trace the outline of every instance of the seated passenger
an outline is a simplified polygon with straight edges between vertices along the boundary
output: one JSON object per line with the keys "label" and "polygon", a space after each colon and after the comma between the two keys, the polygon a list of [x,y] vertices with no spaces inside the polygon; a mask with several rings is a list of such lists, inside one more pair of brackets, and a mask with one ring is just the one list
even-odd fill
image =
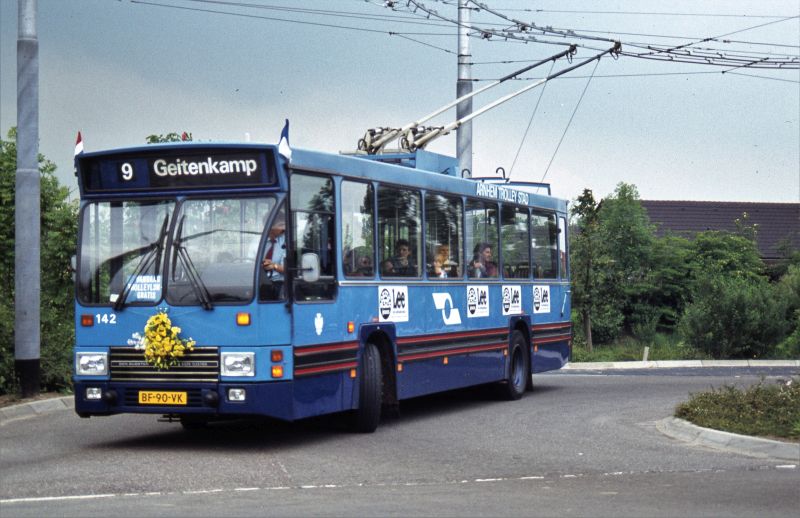
{"label": "seated passenger", "polygon": [[385,261],[382,266],[382,271],[384,275],[391,276],[410,276],[412,277],[417,275],[416,264],[415,260],[411,256],[411,251],[409,242],[405,239],[401,239],[396,242],[395,251],[395,256]]}
{"label": "seated passenger", "polygon": [[469,275],[473,278],[495,278],[498,274],[497,264],[492,261],[492,248],[490,244],[483,242],[475,246],[473,259],[470,263]]}

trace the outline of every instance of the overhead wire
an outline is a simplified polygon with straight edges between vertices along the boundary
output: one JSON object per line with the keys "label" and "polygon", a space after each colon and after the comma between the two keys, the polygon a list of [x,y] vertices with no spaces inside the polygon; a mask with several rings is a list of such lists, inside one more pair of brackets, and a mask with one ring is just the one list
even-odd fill
{"label": "overhead wire", "polygon": [[[538,110],[538,107],[542,98],[548,83],[547,81],[543,86],[540,92],[533,110],[529,121],[509,170],[509,179],[513,173],[513,170],[519,156],[532,124],[535,116]],[[547,76],[551,75],[556,62],[554,60],[547,75]]]}
{"label": "overhead wire", "polygon": [[[717,41],[728,36],[793,19],[800,18],[800,16],[792,16],[778,19],[711,37],[697,39],[681,45],[663,48],[657,45],[622,43],[627,47],[641,48],[651,52],[639,53],[622,50],[620,54],[628,57],[645,58],[697,64],[706,64],[724,66],[740,65],[743,63],[725,58],[724,55],[714,56],[709,55],[698,58],[685,54],[673,55],[677,51],[701,43],[709,41]],[[474,0],[468,0],[468,2],[487,12],[516,25],[515,32],[526,32],[534,30],[543,34],[558,35],[566,37],[598,41],[617,41],[612,39],[589,35],[570,29],[555,29],[549,26],[543,27],[532,22],[526,22],[509,17],[484,3]],[[792,56],[791,59],[775,60],[755,58],[748,60],[750,66],[754,68],[800,68],[800,61]],[[414,0],[410,0],[410,3],[419,4]],[[492,28],[486,31],[493,32]],[[725,53],[723,49],[718,52]]]}
{"label": "overhead wire", "polygon": [[153,1],[141,0],[128,0],[133,4],[143,5],[195,12],[232,16],[253,19],[284,22],[305,25],[348,30],[393,36],[401,36],[407,40],[443,51],[451,54],[454,52],[406,36],[406,34],[423,35],[443,35],[441,34],[417,33],[407,33],[359,27],[340,25],[318,22],[305,21],[243,13],[185,6]]}
{"label": "overhead wire", "polygon": [[593,76],[599,65],[600,60],[597,60],[590,76],[586,83],[586,84],[565,128],[547,167],[540,181],[543,182],[548,173],[553,162],[557,154],[578,109],[592,80]]}

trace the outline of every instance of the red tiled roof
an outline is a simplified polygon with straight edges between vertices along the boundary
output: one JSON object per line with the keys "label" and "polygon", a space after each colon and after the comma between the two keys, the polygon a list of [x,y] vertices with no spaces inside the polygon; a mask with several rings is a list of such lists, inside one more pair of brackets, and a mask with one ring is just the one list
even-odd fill
{"label": "red tiled roof", "polygon": [[642,205],[647,211],[651,222],[657,226],[657,235],[664,235],[667,231],[688,237],[698,232],[709,230],[736,231],[735,219],[741,219],[745,212],[748,217],[748,224],[757,224],[757,241],[760,254],[764,260],[775,260],[781,257],[778,247],[788,239],[793,250],[800,250],[800,203],[753,203],[731,202],[675,201],[640,200]]}

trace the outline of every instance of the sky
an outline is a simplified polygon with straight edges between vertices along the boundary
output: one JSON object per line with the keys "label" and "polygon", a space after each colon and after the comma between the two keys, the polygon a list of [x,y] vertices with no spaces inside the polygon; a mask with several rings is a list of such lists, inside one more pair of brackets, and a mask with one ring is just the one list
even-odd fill
{"label": "sky", "polygon": [[[76,133],[81,130],[86,151],[145,144],[147,135],[189,131],[199,141],[251,141],[277,143],[285,119],[289,118],[291,146],[331,152],[353,151],[366,130],[378,126],[402,127],[455,99],[457,70],[456,0],[419,0],[424,8],[433,9],[444,19],[409,10],[405,0],[388,9],[381,0],[242,0],[249,8],[209,0],[38,0],[40,152],[56,163],[59,181],[76,190],[72,161]],[[794,65],[781,70],[682,63],[625,56],[604,58],[529,91],[473,120],[473,175],[492,177],[500,166],[516,181],[549,181],[555,196],[573,200],[589,187],[598,199],[610,195],[621,181],[637,186],[641,199],[761,202],[799,202],[800,194],[800,0],[727,0],[721,1],[587,0],[482,0],[500,15],[542,27],[622,41],[623,51],[642,53],[647,45],[686,46],[695,56],[713,48],[723,60],[740,55],[773,62],[794,60]],[[595,55],[611,43],[557,34],[545,37],[533,31],[538,41],[476,36],[470,40],[474,88],[563,50],[565,42],[579,45],[573,64]],[[0,131],[3,137],[16,122],[16,75],[17,1],[0,0]],[[549,63],[474,98],[474,110],[549,73]],[[471,12],[472,28],[500,30],[511,23],[484,9]],[[453,133],[430,144],[427,150],[455,156],[455,138]],[[456,119],[452,109],[430,123],[443,126]],[[553,72],[569,65],[560,59]]]}

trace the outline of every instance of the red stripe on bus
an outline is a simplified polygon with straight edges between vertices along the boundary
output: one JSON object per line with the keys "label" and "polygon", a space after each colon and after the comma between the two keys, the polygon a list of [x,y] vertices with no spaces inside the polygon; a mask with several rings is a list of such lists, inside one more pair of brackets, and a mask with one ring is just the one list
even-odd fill
{"label": "red stripe on bus", "polygon": [[570,327],[573,325],[567,322],[567,323],[543,324],[533,325],[532,328],[534,331],[545,330],[557,329]]}
{"label": "red stripe on bus", "polygon": [[571,335],[560,335],[558,336],[535,339],[533,341],[534,344],[547,343],[553,342],[566,341],[571,339]]}
{"label": "red stripe on bus", "polygon": [[295,376],[299,376],[313,374],[346,370],[348,369],[357,368],[357,362],[348,362],[344,363],[321,366],[295,369]]}
{"label": "red stripe on bus", "polygon": [[400,362],[405,361],[430,358],[466,354],[503,349],[507,347],[508,343],[502,342],[504,343],[493,344],[489,345],[436,351],[406,355],[401,355],[398,359]]}
{"label": "red stripe on bus", "polygon": [[341,343],[309,347],[295,348],[294,353],[297,356],[303,356],[320,353],[347,350],[354,349],[352,350],[358,349],[358,342],[347,342],[345,343]]}
{"label": "red stripe on bus", "polygon": [[496,329],[462,332],[449,333],[433,335],[427,335],[416,337],[407,337],[399,338],[396,340],[398,344],[411,344],[431,342],[445,341],[454,339],[476,337],[487,336],[499,334],[508,333],[508,328],[498,328]]}

